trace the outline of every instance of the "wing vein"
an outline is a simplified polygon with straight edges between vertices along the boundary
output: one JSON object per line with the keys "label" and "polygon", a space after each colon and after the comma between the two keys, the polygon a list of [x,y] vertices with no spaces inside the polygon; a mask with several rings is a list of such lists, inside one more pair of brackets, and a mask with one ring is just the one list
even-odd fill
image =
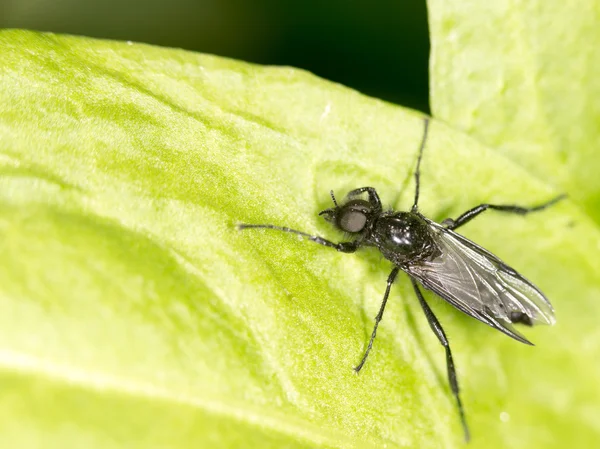
{"label": "wing vein", "polygon": [[554,312],[549,302],[533,284],[492,254],[464,237],[428,219],[431,231],[435,233],[435,241],[439,250],[436,257],[431,260],[420,261],[406,268],[407,273],[415,278],[427,289],[432,291],[463,312],[495,328],[520,341],[529,342],[512,327],[514,313],[526,315],[531,324],[554,324]]}

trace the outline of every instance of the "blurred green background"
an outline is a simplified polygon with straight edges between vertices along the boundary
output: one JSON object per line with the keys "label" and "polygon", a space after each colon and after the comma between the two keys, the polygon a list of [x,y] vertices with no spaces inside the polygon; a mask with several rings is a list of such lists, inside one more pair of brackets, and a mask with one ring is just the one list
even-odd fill
{"label": "blurred green background", "polygon": [[428,59],[429,45],[425,0],[326,0],[281,1],[275,0],[136,0],[0,0],[0,28],[22,28],[121,40],[130,40],[164,46],[176,47],[264,64],[288,65],[305,69],[325,78],[391,102],[428,112]]}

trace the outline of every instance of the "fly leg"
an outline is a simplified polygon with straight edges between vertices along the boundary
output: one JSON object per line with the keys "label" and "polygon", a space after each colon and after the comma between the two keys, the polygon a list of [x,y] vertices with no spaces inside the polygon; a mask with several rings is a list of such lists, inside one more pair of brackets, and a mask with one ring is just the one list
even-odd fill
{"label": "fly leg", "polygon": [[489,209],[521,215],[525,215],[529,213],[543,210],[553,205],[567,196],[563,194],[556,197],[542,204],[531,207],[524,207],[516,205],[504,205],[482,204],[471,209],[462,214],[456,219],[447,218],[442,222],[446,227],[447,229],[454,230],[470,221],[480,214]]}
{"label": "fly leg", "polygon": [[363,187],[362,188],[358,188],[351,191],[347,194],[347,198],[351,199],[359,195],[364,192],[368,193],[369,202],[373,205],[376,212],[382,212],[382,206],[381,201],[374,187]]}
{"label": "fly leg", "polygon": [[421,161],[427,138],[428,132],[429,122],[429,118],[425,116],[424,121],[424,130],[422,140],[420,145],[418,157],[416,167],[414,174],[415,178],[415,193],[413,205],[411,209],[412,212],[418,212],[418,205],[420,189],[420,167]]}
{"label": "fly leg", "polygon": [[307,233],[286,227],[282,227],[268,224],[262,224],[258,225],[252,224],[238,224],[236,226],[238,230],[251,229],[271,229],[302,236],[318,244],[335,249],[338,251],[346,253],[352,253],[356,251],[360,245],[360,240],[336,243],[323,238],[319,236],[314,236]]}
{"label": "fly leg", "polygon": [[382,318],[389,295],[391,287],[399,271],[399,267],[395,267],[391,272],[388,277],[386,290],[381,304],[380,309],[375,319],[374,327],[366,350],[362,358],[360,363],[355,367],[354,366],[354,371],[358,373],[362,368],[365,363],[373,344],[376,334],[378,326]]}
{"label": "fly leg", "polygon": [[411,281],[416,294],[430,326],[439,341],[445,349],[446,353],[447,370],[448,378],[451,390],[456,399],[458,409],[466,441],[469,441],[470,437],[469,429],[466,420],[463,407],[459,393],[459,387],[455,368],[449,343],[444,331],[441,325],[426,302],[415,280],[411,276]]}

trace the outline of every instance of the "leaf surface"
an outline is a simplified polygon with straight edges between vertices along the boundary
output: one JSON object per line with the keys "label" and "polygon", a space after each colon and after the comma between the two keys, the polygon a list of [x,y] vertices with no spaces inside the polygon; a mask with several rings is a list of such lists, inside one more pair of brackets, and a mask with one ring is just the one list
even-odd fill
{"label": "leaf surface", "polygon": [[498,0],[493,2],[428,0],[431,37],[430,81],[431,89],[431,106],[434,116],[465,132],[491,147],[498,149],[543,181],[567,192],[596,222],[600,224],[600,187],[598,147],[600,140],[600,46],[600,3],[594,0],[571,1],[551,0],[518,1]]}
{"label": "leaf surface", "polygon": [[[418,114],[365,96],[292,68],[264,67],[172,49],[19,31],[0,32],[0,245],[0,374],[4,385],[0,407],[0,447],[131,447],[300,448],[463,447],[460,423],[445,379],[444,352],[428,327],[405,277],[395,286],[370,359],[358,377],[352,370],[363,352],[391,267],[371,250],[348,256],[284,234],[234,229],[237,222],[282,224],[337,240],[341,237],[316,215],[330,205],[329,188],[339,195],[363,184],[377,187],[386,205],[409,208],[413,194],[412,173],[423,125]],[[569,201],[527,219],[489,214],[465,228],[465,234],[490,249],[542,287],[557,307],[558,326],[527,331],[537,348],[523,346],[456,311],[431,295],[427,296],[450,336],[476,447],[555,447],[592,441],[598,434],[599,396],[597,370],[600,335],[597,327],[600,261],[592,249],[600,247],[595,223]],[[423,162],[422,212],[437,220],[456,215],[481,200],[538,203],[557,192],[549,185],[503,156],[439,122],[433,122]]]}

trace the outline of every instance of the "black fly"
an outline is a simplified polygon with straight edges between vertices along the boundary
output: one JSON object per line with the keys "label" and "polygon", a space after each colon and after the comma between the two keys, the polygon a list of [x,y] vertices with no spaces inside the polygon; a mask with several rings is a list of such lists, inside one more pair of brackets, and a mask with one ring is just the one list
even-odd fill
{"label": "black fly", "polygon": [[[386,290],[367,346],[361,361],[354,369],[358,373],[364,365],[371,349],[387,302],[391,287],[401,269],[408,275],[420,304],[432,330],[445,349],[449,383],[456,400],[466,440],[470,437],[460,396],[456,372],[448,340],[442,327],[423,297],[418,284],[435,293],[461,311],[523,343],[532,344],[511,325],[517,323],[528,325],[539,324],[555,324],[554,311],[549,301],[537,287],[491,253],[454,231],[488,209],[523,215],[544,209],[563,199],[562,195],[540,205],[532,207],[505,205],[482,204],[467,211],[455,219],[446,219],[440,225],[418,212],[421,159],[427,136],[429,120],[425,118],[423,139],[420,146],[415,173],[416,188],[414,202],[410,212],[384,211],[375,188],[365,187],[350,191],[345,202],[339,205],[331,191],[334,206],[319,213],[340,230],[355,236],[354,240],[337,243],[293,229],[272,225],[239,224],[237,229],[264,228],[278,230],[303,236],[317,243],[349,254],[364,246],[376,247],[394,266],[388,278]],[[367,199],[358,198],[366,192]]]}

